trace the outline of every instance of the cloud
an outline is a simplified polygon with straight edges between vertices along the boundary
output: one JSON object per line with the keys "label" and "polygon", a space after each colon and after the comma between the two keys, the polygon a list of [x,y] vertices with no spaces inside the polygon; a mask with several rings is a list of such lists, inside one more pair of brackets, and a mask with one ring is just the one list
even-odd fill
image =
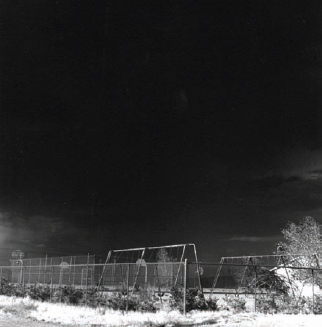
{"label": "cloud", "polygon": [[0,240],[1,248],[0,253],[2,258],[10,257],[13,250],[20,249],[32,256],[36,256],[43,255],[49,251],[60,253],[60,251],[71,253],[75,253],[81,243],[86,243],[89,235],[89,231],[72,222],[67,221],[62,217],[57,216],[31,215],[27,215],[19,213],[0,211]]}
{"label": "cloud", "polygon": [[322,178],[322,169],[317,169],[319,170],[314,170],[310,171],[307,173],[309,178],[315,180],[315,179],[319,179]]}
{"label": "cloud", "polygon": [[45,247],[45,244],[37,244],[36,246],[37,248],[41,248]]}
{"label": "cloud", "polygon": [[230,238],[229,241],[250,242],[270,242],[282,240],[280,235],[275,235],[273,236],[235,236]]}
{"label": "cloud", "polygon": [[277,148],[277,154],[271,157],[269,161],[262,167],[255,168],[252,172],[252,178],[255,180],[259,180],[272,177],[277,176],[285,180],[290,179],[310,180],[320,178],[322,177],[322,148],[317,148],[313,150],[302,146],[298,146],[293,148]]}
{"label": "cloud", "polygon": [[286,184],[303,181],[302,180],[299,176],[293,176],[295,175],[289,176],[276,175],[272,175],[270,176],[266,176],[262,178],[258,178],[254,179],[254,181],[257,186],[258,187],[262,189],[266,189],[274,187],[277,187],[281,185]]}

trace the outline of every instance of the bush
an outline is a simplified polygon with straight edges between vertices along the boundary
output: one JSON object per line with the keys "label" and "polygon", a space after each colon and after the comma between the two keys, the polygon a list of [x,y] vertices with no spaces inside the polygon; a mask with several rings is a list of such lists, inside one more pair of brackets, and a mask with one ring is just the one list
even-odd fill
{"label": "bush", "polygon": [[315,295],[314,300],[314,308],[312,308],[312,312],[316,314],[322,314],[322,296],[320,295]]}
{"label": "bush", "polygon": [[42,302],[50,300],[51,290],[49,285],[48,284],[44,286],[44,285],[37,283],[35,284],[30,286],[27,290],[27,295],[32,299],[42,301]]}
{"label": "bush", "polygon": [[8,284],[6,287],[6,291],[5,295],[11,296],[22,297],[26,296],[27,294],[27,289],[23,286],[25,285],[19,284]]}
{"label": "bush", "polygon": [[228,304],[228,305],[232,305],[231,306],[235,312],[242,312],[246,310],[246,300],[243,298],[236,297],[232,299],[231,298]]}
{"label": "bush", "polygon": [[59,302],[71,304],[78,304],[82,302],[83,296],[83,291],[74,287],[75,286],[68,286],[60,287],[54,291],[52,298],[53,302]]}
{"label": "bush", "polygon": [[[217,299],[210,299],[206,300],[202,292],[198,289],[187,289],[186,296],[186,312],[194,310],[217,310]],[[176,288],[172,288],[171,291],[172,300],[170,304],[171,308],[178,309],[183,313],[183,290]]]}
{"label": "bush", "polygon": [[111,309],[115,310],[128,311],[152,312],[156,312],[156,309],[153,302],[149,300],[144,301],[140,301],[138,297],[132,296],[124,296],[119,293],[118,293],[113,296],[107,298],[106,306]]}
{"label": "bush", "polygon": [[289,295],[278,295],[270,294],[265,296],[265,298],[259,298],[256,302],[257,311],[264,313],[276,313],[293,314],[306,313],[313,312],[312,302],[311,298],[304,297],[295,298]]}
{"label": "bush", "polygon": [[90,307],[97,308],[97,307],[106,306],[107,301],[107,297],[103,292],[99,292],[96,288],[92,287],[94,288],[88,288],[87,292],[83,294],[83,299],[82,297],[81,303]]}
{"label": "bush", "polygon": [[257,299],[256,300],[256,311],[267,314],[268,313],[277,313],[278,310],[276,309],[278,308],[274,296],[271,296],[263,298]]}
{"label": "bush", "polygon": [[9,284],[7,280],[3,277],[1,279],[1,294],[6,295],[12,295],[12,288],[13,290],[12,284]]}
{"label": "bush", "polygon": [[236,297],[234,297],[228,296],[226,293],[225,297],[221,298],[217,301],[217,309],[220,310],[225,310],[229,311],[232,310],[235,312],[241,312],[246,310],[246,299],[244,298],[234,296]]}

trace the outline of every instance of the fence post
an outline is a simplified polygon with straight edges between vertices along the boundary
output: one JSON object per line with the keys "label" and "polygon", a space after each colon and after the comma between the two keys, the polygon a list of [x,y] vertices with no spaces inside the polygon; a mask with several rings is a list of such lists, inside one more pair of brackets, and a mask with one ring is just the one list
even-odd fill
{"label": "fence post", "polygon": [[[24,267],[21,268],[22,277],[22,281],[23,295],[25,291],[25,278]],[[25,297],[25,295],[22,296]]]}
{"label": "fence post", "polygon": [[46,253],[45,261],[45,265],[44,272],[43,281],[44,285],[46,282],[46,278],[47,264],[47,258],[48,260],[47,255]]}
{"label": "fence post", "polygon": [[87,301],[88,285],[88,281],[89,265],[89,252],[87,258],[86,274],[86,285],[85,300],[85,306]]}
{"label": "fence post", "polygon": [[37,282],[40,283],[40,279],[41,265],[41,259],[40,257],[39,269],[38,274],[38,278]]}
{"label": "fence post", "polygon": [[312,306],[313,314],[315,313],[315,307],[314,302],[315,298],[314,289],[314,269],[312,269],[312,296],[313,302]]}
{"label": "fence post", "polygon": [[126,289],[127,295],[126,293],[127,299],[126,308],[126,312],[128,312],[129,295],[129,282],[130,270],[130,266],[128,263],[127,268],[127,274]]}
{"label": "fence post", "polygon": [[183,314],[186,315],[186,296],[187,280],[187,260],[186,258],[184,262],[184,266],[183,279],[184,277],[183,284]]}
{"label": "fence post", "polygon": [[30,259],[29,268],[28,280],[28,284],[30,284],[30,280],[31,270],[31,261]]}
{"label": "fence post", "polygon": [[74,260],[73,269],[74,267],[73,272],[73,285],[75,285],[75,281],[76,269],[76,259],[75,258],[77,257],[74,256]]}
{"label": "fence post", "polygon": [[254,266],[255,272],[255,285],[254,292],[255,292],[254,296],[254,300],[255,312],[257,311],[257,267],[256,265]]}
{"label": "fence post", "polygon": [[51,278],[50,293],[50,302],[52,302],[52,296],[53,282],[53,267],[51,264]]}

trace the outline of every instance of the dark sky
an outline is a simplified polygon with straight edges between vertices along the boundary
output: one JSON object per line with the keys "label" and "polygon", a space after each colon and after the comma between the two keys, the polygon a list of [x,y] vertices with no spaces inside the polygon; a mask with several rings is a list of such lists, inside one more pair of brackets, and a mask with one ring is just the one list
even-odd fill
{"label": "dark sky", "polygon": [[30,257],[50,255],[85,253],[106,255],[109,249],[165,245],[190,242],[198,246],[200,260],[218,261],[221,256],[257,254],[271,254],[282,237],[280,230],[290,220],[295,222],[308,214],[322,223],[321,55],[321,1],[103,1],[1,1],[1,26],[0,199],[0,253],[3,260],[10,258],[12,250],[21,249]]}

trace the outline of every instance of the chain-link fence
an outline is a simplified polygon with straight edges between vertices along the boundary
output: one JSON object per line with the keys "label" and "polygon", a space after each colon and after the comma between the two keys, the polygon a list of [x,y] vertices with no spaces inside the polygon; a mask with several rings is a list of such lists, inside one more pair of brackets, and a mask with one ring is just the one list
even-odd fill
{"label": "chain-link fence", "polygon": [[[70,285],[78,288],[91,287],[96,287],[103,291],[120,292],[124,291],[145,290],[149,288],[162,291],[167,292],[173,287],[182,287],[183,283],[184,269],[184,262],[158,263],[146,263],[142,264],[130,263],[119,263],[97,264],[93,263],[79,264],[68,264],[64,261],[58,265],[50,264],[33,266],[18,264],[10,266],[0,267],[0,277],[4,278],[10,283],[14,283],[27,285],[36,283],[47,284],[57,287],[64,285]],[[193,285],[197,284],[192,277]]]}
{"label": "chain-link fence", "polygon": [[264,303],[291,300],[298,305],[303,302],[311,303],[308,311],[313,312],[319,307],[322,312],[322,293],[320,289],[322,285],[322,272],[320,267],[306,267],[292,266],[287,261],[269,262],[264,267],[263,262],[251,260],[247,257],[242,260],[232,262],[228,260],[223,260],[219,263],[199,262],[158,262],[116,263],[96,264],[88,257],[83,259],[86,263],[78,264],[71,260],[67,263],[65,259],[58,264],[50,264],[54,261],[47,260],[46,264],[34,266],[30,265],[25,261],[10,266],[0,267],[0,278],[5,280],[9,283],[19,284],[24,287],[36,284],[45,284],[53,290],[69,285],[87,291],[93,289],[106,294],[139,294],[142,298],[151,299],[156,295],[170,294],[172,289],[179,289],[184,291],[197,288],[204,294],[205,298],[221,297],[225,295],[242,296],[247,297],[249,301],[253,301],[255,311]]}
{"label": "chain-link fence", "polygon": [[289,265],[290,261],[282,260],[275,262],[272,257],[264,263],[258,260],[254,260],[250,257],[246,257],[236,261],[223,260],[219,263],[198,263],[202,273],[201,280],[204,293],[206,297],[219,297],[223,295],[227,296],[242,297],[252,304],[254,310],[268,312],[282,312],[297,313],[301,312],[310,313],[322,313],[322,270],[317,262],[314,266],[295,266]]}
{"label": "chain-link fence", "polygon": [[10,260],[11,273],[8,280],[13,283],[26,284],[33,284],[38,283],[58,285],[78,285],[82,287],[88,283],[88,280],[94,281],[93,270],[87,267],[95,265],[95,256],[91,255],[87,256],[73,256],[42,258],[20,259]]}

